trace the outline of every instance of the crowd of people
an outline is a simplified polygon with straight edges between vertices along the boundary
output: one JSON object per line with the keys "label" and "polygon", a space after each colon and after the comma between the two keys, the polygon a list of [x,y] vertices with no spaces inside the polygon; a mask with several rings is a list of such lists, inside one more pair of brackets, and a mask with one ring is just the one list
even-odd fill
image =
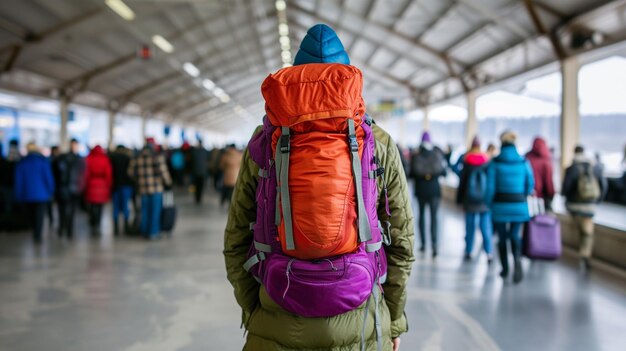
{"label": "crowd of people", "polygon": [[103,205],[112,202],[112,225],[114,234],[142,235],[150,239],[160,238],[161,230],[163,194],[177,186],[182,188],[189,185],[195,194],[196,203],[201,204],[206,181],[211,175],[215,189],[222,193],[222,205],[228,201],[236,180],[242,153],[233,144],[223,149],[206,150],[200,140],[197,146],[190,146],[188,142],[176,149],[166,149],[156,144],[154,138],[148,138],[142,150],[134,150],[121,145],[109,151],[98,145],[90,149],[86,157],[80,155],[81,144],[75,139],[71,139],[67,153],[61,153],[59,147],[52,147],[46,157],[35,143],[27,143],[25,156],[21,154],[18,141],[11,140],[6,157],[0,157],[0,223],[3,230],[33,228],[33,239],[37,244],[42,241],[46,216],[52,229],[57,218],[56,232],[59,237],[70,239],[74,237],[76,212],[83,210],[87,213],[91,235],[101,235]]}
{"label": "crowd of people", "polygon": [[[524,278],[521,262],[522,250],[522,233],[524,226],[531,218],[528,202],[530,197],[540,199],[546,212],[552,212],[552,203],[556,193],[553,172],[553,158],[545,140],[540,137],[535,138],[531,150],[523,156],[516,147],[517,135],[511,131],[501,133],[499,153],[492,143],[483,151],[479,137],[474,138],[467,152],[460,156],[456,162],[450,161],[450,154],[433,145],[428,131],[423,134],[419,148],[413,151],[408,166],[408,175],[414,182],[414,189],[418,204],[420,251],[424,253],[426,246],[425,208],[430,208],[430,234],[433,258],[437,256],[438,229],[437,210],[442,194],[439,178],[445,177],[449,168],[460,178],[455,201],[464,208],[465,215],[465,260],[471,261],[477,222],[483,239],[483,247],[489,265],[493,260],[492,234],[498,234],[498,249],[501,266],[501,276],[506,279],[509,275],[510,251],[513,259],[513,280],[516,284]],[[593,219],[595,212],[595,205],[605,197],[607,190],[607,183],[600,163],[586,156],[583,146],[576,146],[572,165],[566,169],[561,188],[567,211],[572,217],[580,239],[579,255],[582,269],[589,270],[593,246]]]}

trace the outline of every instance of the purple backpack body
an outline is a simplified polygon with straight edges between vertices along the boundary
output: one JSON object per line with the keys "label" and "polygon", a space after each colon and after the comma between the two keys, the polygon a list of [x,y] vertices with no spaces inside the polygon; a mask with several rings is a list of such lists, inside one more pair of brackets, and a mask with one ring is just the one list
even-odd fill
{"label": "purple backpack body", "polygon": [[[247,261],[244,266],[265,288],[268,294],[275,302],[286,310],[303,317],[328,317],[338,315],[359,308],[373,293],[376,299],[380,294],[379,286],[386,280],[387,264],[383,246],[383,238],[388,245],[388,240],[378,219],[377,210],[378,190],[375,179],[382,176],[384,170],[379,167],[375,152],[375,141],[370,124],[362,123],[361,127],[365,133],[361,165],[363,198],[373,239],[360,243],[356,252],[318,260],[301,260],[283,254],[278,237],[278,231],[275,221],[277,202],[277,182],[275,166],[272,153],[272,135],[276,129],[265,117],[262,131],[253,137],[248,146],[251,158],[260,167],[256,198],[257,209],[256,222],[251,223],[254,241],[250,248]],[[388,213],[388,206],[385,199],[385,205]]]}

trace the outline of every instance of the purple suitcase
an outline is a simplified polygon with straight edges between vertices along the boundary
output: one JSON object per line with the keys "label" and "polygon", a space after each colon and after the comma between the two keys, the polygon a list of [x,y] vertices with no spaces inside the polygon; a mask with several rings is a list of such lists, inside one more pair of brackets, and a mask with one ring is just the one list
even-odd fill
{"label": "purple suitcase", "polygon": [[547,214],[541,214],[532,218],[528,224],[524,237],[524,255],[532,259],[537,259],[554,260],[560,257],[562,249],[560,224],[559,220],[555,216]]}

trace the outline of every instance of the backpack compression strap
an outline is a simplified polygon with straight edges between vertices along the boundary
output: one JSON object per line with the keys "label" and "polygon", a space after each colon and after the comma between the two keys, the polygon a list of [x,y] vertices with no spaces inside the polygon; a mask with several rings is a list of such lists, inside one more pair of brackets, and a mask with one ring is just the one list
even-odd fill
{"label": "backpack compression strap", "polygon": [[347,119],[348,127],[348,141],[351,153],[351,157],[352,171],[355,183],[358,209],[359,242],[365,242],[372,239],[371,231],[367,214],[365,209],[363,197],[362,182],[361,161],[358,152],[358,145],[355,128],[354,119]]}
{"label": "backpack compression strap", "polygon": [[[291,207],[288,181],[290,148],[290,132],[289,127],[282,127],[282,133],[277,146],[275,157],[277,177],[279,184],[280,201],[282,205],[282,212],[284,219],[285,237],[287,250],[294,250],[295,246],[293,234]],[[279,218],[279,214],[277,210],[277,219]]]}

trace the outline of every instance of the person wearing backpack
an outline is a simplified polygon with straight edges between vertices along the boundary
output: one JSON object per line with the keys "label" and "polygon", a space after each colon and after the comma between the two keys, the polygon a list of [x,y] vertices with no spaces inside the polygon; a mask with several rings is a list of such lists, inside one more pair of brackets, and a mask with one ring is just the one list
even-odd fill
{"label": "person wearing backpack", "polygon": [[593,218],[595,214],[595,205],[601,198],[605,190],[601,181],[603,176],[601,172],[598,168],[594,168],[590,159],[585,156],[584,149],[581,145],[575,147],[574,159],[572,165],[566,169],[565,175],[562,186],[562,193],[566,200],[566,208],[572,217],[579,235],[580,241],[579,253],[581,269],[586,270],[591,269],[590,260],[592,255],[594,240],[594,227]]}
{"label": "person wearing backpack", "polygon": [[56,186],[56,199],[58,208],[59,220],[59,227],[58,232],[60,237],[66,236],[69,240],[73,238],[75,213],[81,202],[81,195],[84,189],[85,159],[79,155],[80,144],[77,139],[70,140],[70,148],[69,152],[62,154],[53,161],[53,170]]}
{"label": "person wearing backpack", "polygon": [[430,215],[432,255],[434,259],[437,255],[438,224],[437,215],[439,206],[441,202],[441,187],[439,183],[439,178],[446,175],[446,168],[447,164],[442,150],[432,144],[429,132],[424,132],[422,136],[421,143],[417,152],[413,155],[411,163],[411,177],[414,181],[415,193],[418,202],[419,216],[420,252],[424,252],[426,248],[426,220],[425,215],[427,206],[429,209]]}
{"label": "person wearing backpack", "polygon": [[327,350],[331,351],[382,350],[398,350],[401,335],[409,329],[404,311],[407,295],[406,287],[413,261],[413,225],[409,194],[398,150],[390,136],[364,114],[364,104],[361,96],[362,80],[360,71],[349,63],[349,59],[334,31],[326,25],[315,25],[306,33],[292,67],[285,68],[269,76],[262,85],[267,115],[246,148],[232,199],[224,240],[224,253],[228,278],[234,288],[235,296],[242,309],[242,325],[248,332],[244,350]]}
{"label": "person wearing backpack", "polygon": [[534,188],[534,179],[530,163],[519,154],[515,144],[517,136],[513,131],[505,131],[500,135],[501,145],[500,154],[494,158],[488,170],[488,181],[494,189],[494,198],[490,200],[493,219],[499,237],[498,248],[502,269],[500,276],[504,279],[508,278],[509,270],[508,243],[510,243],[514,264],[513,283],[519,283],[523,278],[521,259],[522,248],[521,235],[522,225],[530,220],[527,198],[532,192]]}
{"label": "person wearing backpack", "polygon": [[480,141],[477,135],[472,141],[471,148],[464,156],[462,160],[463,165],[460,177],[456,200],[458,204],[462,204],[466,215],[465,218],[466,230],[465,241],[466,243],[464,259],[467,261],[471,260],[471,254],[473,250],[475,232],[477,219],[478,219],[483,241],[483,247],[487,256],[488,264],[491,264],[493,259],[492,250],[492,235],[493,228],[489,201],[493,196],[493,190],[492,183],[488,182],[487,171],[489,166],[490,158],[486,153],[481,152]]}

